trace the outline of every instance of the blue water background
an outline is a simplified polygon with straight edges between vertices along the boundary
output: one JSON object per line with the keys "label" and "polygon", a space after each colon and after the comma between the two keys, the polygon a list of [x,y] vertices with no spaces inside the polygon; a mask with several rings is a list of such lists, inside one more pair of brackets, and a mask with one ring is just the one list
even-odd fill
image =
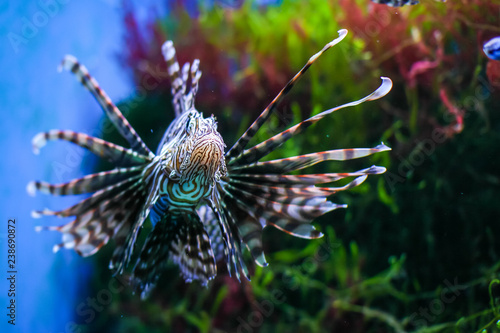
{"label": "blue water background", "polygon": [[[58,225],[68,221],[54,218],[33,219],[30,215],[31,210],[47,208],[60,210],[76,202],[78,198],[58,198],[39,194],[31,198],[25,190],[29,180],[42,180],[57,183],[80,177],[91,170],[93,159],[67,142],[51,142],[35,156],[31,148],[31,140],[39,132],[54,129],[69,129],[93,135],[103,112],[88,92],[67,72],[57,73],[57,66],[65,54],[73,54],[89,69],[114,102],[133,95],[133,81],[116,59],[123,46],[124,24],[119,0],[83,1],[15,1],[0,0],[0,29],[1,35],[0,74],[0,145],[3,157],[0,166],[1,183],[0,200],[0,332],[72,332],[71,322],[76,318],[76,306],[88,297],[95,297],[86,290],[88,278],[92,271],[91,259],[81,258],[72,251],[62,250],[54,255],[52,246],[62,240],[58,232],[34,232],[35,225]],[[10,217],[16,219],[16,322],[15,327],[7,323],[7,245],[7,221]],[[151,12],[153,1],[133,1],[139,19],[145,19]],[[23,30],[26,21],[39,24],[36,31]],[[13,34],[26,39],[19,43],[12,42]],[[49,10],[43,3],[53,3]]]}

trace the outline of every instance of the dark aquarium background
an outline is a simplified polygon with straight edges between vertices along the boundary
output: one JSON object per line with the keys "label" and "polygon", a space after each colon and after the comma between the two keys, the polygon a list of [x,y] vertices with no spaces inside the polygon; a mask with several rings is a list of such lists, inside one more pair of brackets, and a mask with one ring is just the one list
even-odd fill
{"label": "dark aquarium background", "polygon": [[[0,2],[2,38],[0,89],[2,112],[0,137],[3,153],[1,193],[1,331],[14,332],[267,332],[500,332],[500,226],[500,62],[485,57],[483,44],[500,33],[500,2],[481,0],[420,0],[420,4],[395,8],[365,0],[201,1],[109,1],[49,1]],[[154,151],[173,116],[170,91],[160,46],[167,39],[173,40],[180,64],[200,58],[202,75],[195,106],[206,115],[214,114],[229,148],[311,55],[338,36],[339,29],[349,29],[348,36],[319,59],[287,97],[258,140],[265,139],[317,113],[367,95],[379,85],[381,76],[390,77],[395,85],[387,97],[333,113],[271,154],[272,159],[338,148],[372,147],[384,141],[393,150],[350,162],[327,162],[313,167],[314,172],[355,171],[375,164],[388,168],[385,174],[371,177],[361,186],[332,196],[333,202],[349,204],[347,209],[330,212],[313,222],[326,236],[317,240],[298,239],[270,227],[264,233],[264,247],[269,267],[254,269],[251,283],[229,277],[224,265],[218,265],[218,276],[205,288],[196,283],[186,285],[173,263],[148,300],[142,300],[107,269],[113,246],[109,245],[90,258],[81,258],[71,250],[52,253],[52,246],[61,241],[58,232],[34,232],[35,225],[58,225],[69,221],[53,218],[31,219],[31,210],[65,208],[80,198],[28,196],[25,185],[34,178],[58,183],[111,167],[94,156],[67,143],[51,142],[36,156],[31,152],[31,140],[38,132],[60,128],[87,133],[119,144],[127,145],[103,115],[97,103],[69,72],[57,73],[57,65],[65,54],[73,54],[82,62],[119,107],[149,147]],[[16,326],[8,325],[7,219],[17,220]],[[142,236],[152,227],[147,222]]]}

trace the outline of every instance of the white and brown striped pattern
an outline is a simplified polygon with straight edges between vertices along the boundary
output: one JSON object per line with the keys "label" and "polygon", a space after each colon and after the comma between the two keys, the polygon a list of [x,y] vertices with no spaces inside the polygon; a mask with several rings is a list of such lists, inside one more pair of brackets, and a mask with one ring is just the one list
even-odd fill
{"label": "white and brown striped pattern", "polygon": [[176,117],[180,116],[183,112],[188,111],[184,109],[183,97],[181,92],[183,85],[185,88],[185,83],[181,78],[179,73],[180,67],[176,57],[176,52],[172,41],[168,41],[163,44],[162,48],[162,52],[165,60],[167,64],[171,85],[171,91],[173,98],[173,104]]}
{"label": "white and brown striped pattern", "polygon": [[266,174],[235,174],[231,176],[231,181],[236,181],[240,180],[257,182],[262,185],[269,185],[278,184],[283,186],[290,185],[302,186],[334,182],[349,177],[355,177],[365,175],[372,175],[385,173],[386,168],[377,166],[372,166],[372,167],[354,172],[336,173],[313,174],[299,175]]}
{"label": "white and brown striped pattern", "polygon": [[383,4],[387,5],[391,7],[401,7],[407,5],[415,5],[419,3],[419,1],[415,0],[370,0],[373,2],[379,4]]}
{"label": "white and brown striped pattern", "polygon": [[236,173],[243,171],[245,172],[266,173],[272,174],[277,173],[285,173],[306,168],[321,162],[332,160],[341,161],[355,159],[368,156],[376,153],[391,150],[383,143],[373,148],[339,149],[308,154],[275,160],[261,162],[257,162],[246,165],[235,167],[229,169],[231,172]]}
{"label": "white and brown striped pattern", "polygon": [[88,72],[85,66],[81,65],[74,56],[67,55],[63,60],[59,68],[60,71],[63,68],[72,72],[79,80],[85,88],[87,88],[96,99],[119,132],[130,144],[133,150],[149,157],[153,157],[152,153],[145,144],[117,107],[112,102],[105,92],[100,87],[97,82]]}
{"label": "white and brown striped pattern", "polygon": [[[383,77],[381,87],[364,98],[322,112],[246,150],[246,146],[298,80],[322,54],[346,36],[347,30],[339,30],[339,36],[310,58],[306,64],[290,81],[226,154],[224,154],[225,145],[213,117],[204,118],[194,107],[194,99],[197,92],[201,75],[198,59],[179,67],[172,41],[166,42],[162,48],[172,86],[173,103],[176,117],[167,128],[155,155],[149,151],[137,134],[81,64],[74,57],[66,56],[62,66],[72,71],[95,97],[122,134],[132,146],[128,149],[81,133],[55,130],[40,134],[32,141],[35,153],[49,140],[61,139],[72,142],[114,163],[118,168],[60,184],[51,184],[39,181],[28,184],[28,191],[31,195],[37,190],[46,194],[61,195],[93,193],[90,197],[66,209],[59,211],[45,210],[34,212],[33,216],[52,215],[63,217],[75,216],[74,221],[63,226],[39,228],[60,231],[64,240],[53,249],[72,248],[84,256],[93,254],[112,238],[116,245],[109,267],[117,274],[122,274],[130,261],[142,226],[149,214],[154,230],[149,234],[134,266],[130,281],[134,289],[143,297],[147,297],[163,272],[169,258],[179,266],[181,274],[187,282],[198,280],[205,286],[216,274],[215,260],[221,259],[226,262],[228,272],[239,280],[241,275],[250,280],[250,271],[243,259],[243,247],[247,248],[257,265],[267,266],[262,239],[262,230],[270,225],[294,236],[311,239],[321,237],[322,233],[310,224],[316,218],[330,211],[347,206],[329,201],[330,195],[361,185],[368,176],[385,172],[385,168],[375,166],[354,172],[290,175],[294,171],[301,170],[321,162],[350,160],[389,150],[383,143],[373,148],[337,149],[267,161],[260,160],[288,140],[335,111],[383,97],[391,90],[392,81]],[[348,185],[335,187],[328,184],[349,177],[355,177]]]}
{"label": "white and brown striped pattern", "polygon": [[141,251],[140,257],[133,270],[133,287],[140,292],[142,298],[146,298],[159,278],[159,273],[165,268],[168,257],[172,259],[180,268],[182,275],[187,282],[198,280],[205,286],[216,274],[216,268],[215,261],[209,238],[198,215],[191,212],[177,211],[165,215],[163,220],[155,225],[154,229],[149,235]]}
{"label": "white and brown striped pattern", "polygon": [[46,145],[47,141],[56,140],[62,140],[71,142],[83,148],[87,149],[91,152],[100,157],[108,160],[112,163],[119,166],[140,165],[148,162],[152,159],[149,156],[143,155],[131,149],[128,149],[120,146],[89,135],[68,130],[51,130],[51,131],[39,133],[33,138],[32,143],[33,150],[35,154],[39,154],[39,149]]}
{"label": "white and brown striped pattern", "polygon": [[63,184],[52,184],[41,181],[35,181],[28,184],[27,190],[30,195],[35,195],[37,190],[45,194],[58,195],[76,195],[86,193],[91,193],[103,189],[103,188],[127,179],[132,176],[136,175],[143,170],[143,166],[134,166],[136,167],[124,168],[119,168],[109,171],[100,172],[82,177]]}
{"label": "white and brown striped pattern", "polygon": [[286,95],[292,89],[294,85],[317,59],[326,51],[344,39],[347,34],[347,29],[342,29],[338,31],[339,37],[324,46],[323,49],[311,57],[300,71],[291,79],[274,99],[254,122],[237,141],[227,153],[226,155],[228,159],[238,156],[245,147],[273,112]]}
{"label": "white and brown striped pattern", "polygon": [[55,252],[62,247],[72,248],[84,257],[96,252],[113,237],[117,246],[110,266],[118,269],[128,261],[125,251],[128,247],[127,241],[134,226],[143,222],[146,194],[146,184],[143,179],[144,169],[154,162],[154,156],[106,94],[83,66],[73,56],[66,56],[60,67],[70,70],[93,95],[122,135],[130,144],[132,148],[126,148],[85,134],[72,131],[54,130],[38,134],[33,140],[33,149],[36,154],[49,140],[62,140],[72,142],[113,163],[117,168],[112,170],[90,175],[61,184],[50,184],[42,181],[30,182],[27,189],[30,194],[34,194],[37,190],[43,193],[55,195],[71,195],[85,193],[93,193],[91,196],[64,210],[56,211],[47,209],[32,212],[33,217],[48,215],[63,217],[75,216],[75,220],[65,225],[53,227],[38,227],[37,230],[53,230],[61,232],[63,241],[54,247]]}
{"label": "white and brown striped pattern", "polygon": [[267,155],[269,151],[276,149],[289,139],[303,131],[313,124],[330,114],[341,109],[358,105],[367,101],[372,101],[380,98],[386,95],[392,88],[392,81],[386,77],[382,77],[382,83],[377,90],[362,99],[348,103],[342,105],[322,112],[274,136],[269,139],[262,142],[251,148],[244,151],[236,157],[229,160],[228,165],[235,166],[243,164],[247,164],[258,160]]}

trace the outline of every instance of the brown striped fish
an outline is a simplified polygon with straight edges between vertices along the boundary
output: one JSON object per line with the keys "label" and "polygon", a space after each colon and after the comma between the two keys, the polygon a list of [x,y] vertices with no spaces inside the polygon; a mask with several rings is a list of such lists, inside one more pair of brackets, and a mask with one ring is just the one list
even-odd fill
{"label": "brown striped fish", "polygon": [[[319,216],[346,205],[334,203],[327,199],[330,195],[361,185],[369,175],[385,173],[385,167],[374,166],[354,172],[291,175],[291,172],[304,169],[321,162],[350,160],[389,150],[384,143],[372,148],[337,149],[266,161],[261,160],[285,142],[335,111],[383,97],[392,89],[391,79],[383,77],[380,87],[364,98],[321,112],[254,146],[248,147],[249,143],[294,85],[323,53],[341,41],[347,35],[347,30],[339,30],[339,37],[327,44],[307,61],[305,65],[288,83],[253,123],[227,151],[214,117],[206,117],[194,107],[194,102],[201,75],[199,60],[179,66],[172,41],[167,41],[162,48],[171,82],[175,119],[168,127],[156,152],[152,152],[82,64],[74,56],[65,56],[60,68],[71,71],[96,99],[106,114],[131,147],[127,148],[88,135],[71,131],[54,130],[38,134],[32,141],[35,153],[50,140],[65,140],[84,148],[114,164],[114,169],[93,174],[61,184],[51,184],[41,181],[29,182],[27,189],[31,195],[37,191],[54,195],[71,195],[90,193],[89,197],[70,207],[59,211],[46,209],[33,212],[33,216],[52,215],[62,217],[74,217],[73,221],[64,225],[37,228],[62,232],[62,242],[54,247],[54,251],[64,248],[73,249],[82,256],[92,255],[113,238],[115,246],[110,262],[110,269],[116,274],[124,274],[133,253],[138,252],[138,258],[131,268],[130,282],[134,290],[144,298],[150,293],[170,259],[177,264],[184,279],[189,282],[197,280],[204,286],[217,275],[216,261],[224,261],[230,274],[250,279],[248,268],[242,257],[243,247],[248,250],[257,265],[267,266],[262,244],[262,230],[270,225],[296,237],[311,239],[323,237],[310,223]],[[136,240],[142,225],[148,217],[153,227],[141,249],[136,249]],[[354,177],[347,185],[336,187],[321,185],[334,182],[348,177]]]}

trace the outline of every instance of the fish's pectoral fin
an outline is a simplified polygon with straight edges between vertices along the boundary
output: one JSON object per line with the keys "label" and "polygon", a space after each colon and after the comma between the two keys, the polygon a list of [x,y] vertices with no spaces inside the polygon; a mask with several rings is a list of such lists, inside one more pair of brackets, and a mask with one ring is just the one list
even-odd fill
{"label": "fish's pectoral fin", "polygon": [[186,211],[170,211],[156,224],[153,230],[148,236],[133,271],[132,285],[135,291],[140,293],[142,298],[146,298],[151,290],[157,282],[159,277],[166,267],[167,260],[169,256],[179,267],[186,282],[191,282],[198,279],[203,286],[216,276],[216,264],[209,237],[198,215],[194,210]]}

